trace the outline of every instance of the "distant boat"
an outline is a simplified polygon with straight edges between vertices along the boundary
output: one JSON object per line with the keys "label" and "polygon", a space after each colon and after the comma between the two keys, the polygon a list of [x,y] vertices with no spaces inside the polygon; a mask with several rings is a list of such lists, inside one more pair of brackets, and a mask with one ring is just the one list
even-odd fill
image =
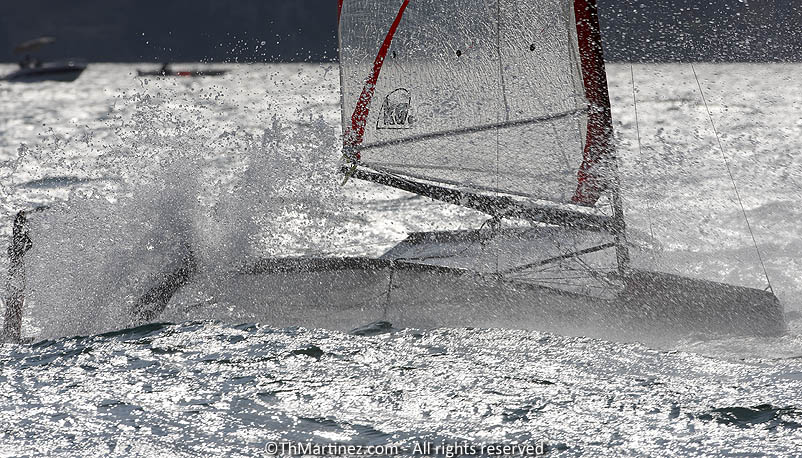
{"label": "distant boat", "polygon": [[55,42],[55,38],[47,36],[29,40],[18,45],[14,48],[14,54],[21,54],[25,53],[25,57],[19,62],[19,69],[1,78],[2,80],[13,82],[28,82],[55,81],[70,82],[76,80],[87,67],[85,62],[73,60],[67,60],[48,62],[42,62],[28,54],[44,46]]}
{"label": "distant boat", "polygon": [[172,70],[169,64],[164,64],[160,70],[153,71],[137,70],[138,76],[166,76],[189,77],[215,76],[219,76],[227,73],[227,70],[196,70],[176,71]]}
{"label": "distant boat", "polygon": [[35,63],[31,66],[26,67],[22,67],[2,78],[3,80],[13,82],[29,82],[52,81],[71,82],[77,79],[86,68],[88,64],[78,61],[55,61],[53,62]]}

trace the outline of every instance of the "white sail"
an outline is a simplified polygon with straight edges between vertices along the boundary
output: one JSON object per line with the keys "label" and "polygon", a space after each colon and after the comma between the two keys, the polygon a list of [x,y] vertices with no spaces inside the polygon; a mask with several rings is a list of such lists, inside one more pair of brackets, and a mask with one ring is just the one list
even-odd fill
{"label": "white sail", "polygon": [[[577,188],[577,173],[583,160],[588,104],[584,94],[573,2],[565,0],[464,0],[456,3],[437,0],[345,0],[342,6],[340,24],[343,120],[347,141],[350,134],[365,166],[381,171],[458,186],[476,192],[499,192],[570,204]],[[358,103],[370,89],[375,89],[368,102],[363,134],[353,132]],[[386,56],[379,55],[397,18],[397,29],[392,32]],[[381,70],[373,88],[370,77],[376,65]]]}

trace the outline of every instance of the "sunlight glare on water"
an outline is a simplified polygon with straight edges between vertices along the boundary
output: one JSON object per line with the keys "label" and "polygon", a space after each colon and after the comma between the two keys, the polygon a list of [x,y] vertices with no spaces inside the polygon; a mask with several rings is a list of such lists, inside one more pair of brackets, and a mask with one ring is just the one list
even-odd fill
{"label": "sunlight glare on water", "polygon": [[[776,292],[789,313],[789,334],[775,338],[688,337],[666,346],[620,343],[530,331],[463,329],[384,329],[384,334],[361,336],[325,330],[208,321],[128,327],[124,313],[151,276],[192,247],[207,270],[220,272],[260,256],[333,255],[378,256],[413,231],[477,228],[485,219],[479,214],[353,180],[343,188],[336,170],[340,156],[338,71],[331,65],[230,65],[222,78],[174,79],[136,78],[133,65],[97,64],[72,84],[0,85],[0,168],[4,238],[16,210],[49,204],[32,229],[31,287],[55,306],[26,314],[25,333],[49,339],[30,345],[2,345],[0,355],[0,455],[169,456],[260,454],[271,440],[412,445],[417,442],[526,443],[547,442],[550,452],[567,455],[706,456],[725,453],[790,456],[802,447],[802,341],[798,299],[802,293],[797,177],[802,165],[795,152],[802,139],[798,115],[802,92],[791,83],[799,65],[700,65],[698,69]],[[635,244],[659,246],[659,263],[670,272],[764,288],[762,275],[688,68],[682,65],[636,66],[643,154],[638,154],[628,65],[610,65],[609,72],[629,223]]]}

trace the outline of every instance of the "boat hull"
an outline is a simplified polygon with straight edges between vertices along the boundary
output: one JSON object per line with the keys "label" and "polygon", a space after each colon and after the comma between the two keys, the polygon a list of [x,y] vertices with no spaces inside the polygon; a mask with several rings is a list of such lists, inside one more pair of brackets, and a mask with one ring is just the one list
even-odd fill
{"label": "boat hull", "polygon": [[216,76],[221,76],[227,73],[227,70],[203,70],[197,71],[193,70],[189,71],[171,71],[167,72],[161,71],[151,71],[137,70],[137,75],[141,77],[147,76],[164,77],[193,77]]}
{"label": "boat hull", "polygon": [[200,275],[175,294],[161,318],[170,321],[213,318],[235,323],[258,322],[279,327],[292,326],[319,327],[346,331],[371,322],[388,321],[396,327],[430,328],[441,327],[459,327],[502,328],[544,331],[617,340],[642,340],[671,339],[692,335],[730,335],[775,336],[786,332],[782,308],[773,294],[758,290],[647,271],[631,271],[624,282],[624,287],[614,298],[600,298],[458,269],[381,259],[352,258],[271,259],[240,272],[224,275]]}
{"label": "boat hull", "polygon": [[20,69],[5,76],[3,79],[10,82],[21,82],[28,83],[48,81],[69,82],[75,81],[82,73],[86,68],[86,64],[82,63],[69,62],[67,63],[58,63],[46,64],[40,67],[26,68]]}
{"label": "boat hull", "polygon": [[[786,332],[782,306],[772,292],[637,269],[627,269],[625,276],[614,274],[604,282],[615,286],[603,289],[568,289],[533,283],[538,277],[518,278],[470,267],[434,265],[433,261],[463,262],[459,257],[467,252],[462,243],[476,245],[469,236],[481,236],[475,231],[468,234],[416,234],[378,258],[267,258],[231,271],[205,267],[187,250],[179,266],[154,278],[151,288],[140,292],[129,313],[131,323],[154,321],[220,320],[229,323],[260,323],[276,327],[301,326],[347,331],[375,322],[386,321],[398,328],[472,327],[534,330],[615,340],[635,340],[650,342],[694,336],[777,336]],[[16,253],[9,271],[8,284],[6,301],[5,339],[19,340],[23,312],[30,307],[43,312],[58,304],[48,304],[47,294],[40,298],[38,290],[25,291],[25,271],[17,268],[30,245],[23,213],[19,213],[10,253]],[[530,240],[515,232],[508,237],[498,233],[494,239],[517,251],[515,243],[529,244]],[[101,322],[113,322],[120,312],[110,309],[114,317],[94,317]],[[429,263],[397,257],[417,253]],[[480,251],[502,254],[486,245]],[[452,257],[442,257],[452,248],[458,248]],[[537,230],[533,237],[544,235]]]}

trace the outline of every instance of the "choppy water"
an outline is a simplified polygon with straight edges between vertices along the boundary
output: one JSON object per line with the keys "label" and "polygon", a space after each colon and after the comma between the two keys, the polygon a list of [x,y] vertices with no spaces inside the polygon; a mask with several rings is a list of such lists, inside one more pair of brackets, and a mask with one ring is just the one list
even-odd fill
{"label": "choppy water", "polygon": [[[773,358],[702,355],[686,351],[659,351],[642,346],[529,332],[494,330],[408,330],[368,337],[308,329],[279,329],[250,325],[232,327],[210,323],[152,325],[109,334],[44,341],[31,346],[8,348],[3,350],[2,440],[7,454],[127,455],[259,455],[271,441],[375,445],[398,444],[412,450],[416,442],[489,444],[546,443],[551,451],[569,455],[708,456],[719,453],[794,456],[802,445],[802,411],[799,400],[802,360],[799,356]],[[775,344],[799,346],[799,339],[788,337]]]}
{"label": "choppy water", "polygon": [[[484,219],[472,213],[357,182],[340,189],[335,173],[340,118],[336,68],[307,65],[233,66],[226,77],[195,80],[142,80],[133,76],[135,65],[93,65],[73,84],[0,85],[0,170],[4,236],[15,210],[48,203],[54,208],[34,229],[33,269],[37,287],[47,288],[59,307],[31,311],[24,325],[27,335],[54,336],[32,345],[0,346],[0,455],[146,456],[259,455],[274,441],[403,446],[409,454],[416,443],[505,444],[543,442],[554,455],[795,455],[802,449],[802,340],[798,298],[802,292],[799,189],[802,98],[795,65],[700,65],[698,70],[777,294],[789,312],[790,333],[780,338],[716,338],[692,335],[659,347],[511,330],[399,330],[373,335],[236,323],[156,324],[120,331],[121,323],[98,318],[98,310],[121,310],[131,294],[185,242],[195,245],[205,265],[215,268],[264,254],[379,254],[411,231],[476,227]],[[764,281],[688,66],[635,66],[643,153],[637,151],[629,65],[612,65],[609,71],[631,229],[647,244],[660,241],[660,264],[669,271],[763,288]]]}

